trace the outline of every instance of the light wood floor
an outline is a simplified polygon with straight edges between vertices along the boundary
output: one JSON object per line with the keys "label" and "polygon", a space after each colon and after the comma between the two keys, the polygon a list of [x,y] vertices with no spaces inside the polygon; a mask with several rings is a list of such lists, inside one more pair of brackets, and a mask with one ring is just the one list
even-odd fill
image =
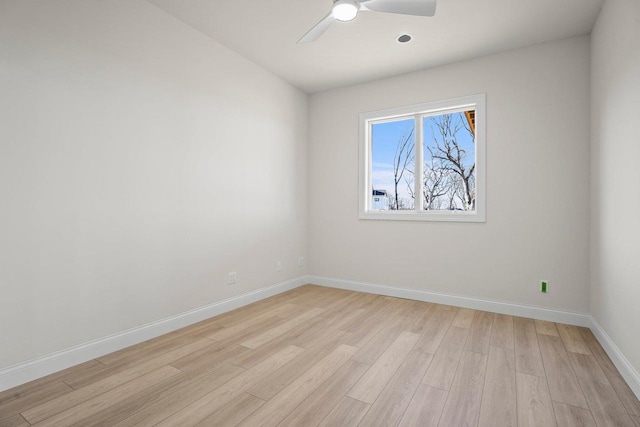
{"label": "light wood floor", "polygon": [[619,426],[640,427],[640,404],[597,342],[589,329],[473,310],[312,286],[305,286],[80,365],[0,394],[0,426],[130,426],[134,425],[201,426],[437,426]]}

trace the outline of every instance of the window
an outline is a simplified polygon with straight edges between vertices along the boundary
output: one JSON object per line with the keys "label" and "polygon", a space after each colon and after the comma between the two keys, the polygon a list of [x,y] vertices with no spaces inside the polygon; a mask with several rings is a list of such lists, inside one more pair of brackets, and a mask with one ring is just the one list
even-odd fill
{"label": "window", "polygon": [[485,94],[447,100],[360,114],[360,219],[372,219],[485,222]]}

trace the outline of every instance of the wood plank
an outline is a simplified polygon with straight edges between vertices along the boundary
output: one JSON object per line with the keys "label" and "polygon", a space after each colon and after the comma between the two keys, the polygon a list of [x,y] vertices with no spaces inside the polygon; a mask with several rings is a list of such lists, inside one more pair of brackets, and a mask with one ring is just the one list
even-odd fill
{"label": "wood plank", "polygon": [[536,319],[534,320],[536,331],[539,335],[540,334],[555,336],[559,336],[559,333],[556,327],[555,323]]}
{"label": "wood plank", "polygon": [[72,425],[76,423],[82,423],[83,419],[121,401],[125,400],[139,392],[180,373],[177,369],[169,366],[165,366],[157,370],[135,379],[127,383],[63,411],[36,424],[39,427],[51,426]]}
{"label": "wood plank", "polygon": [[459,308],[453,320],[452,325],[457,327],[464,328],[470,328],[474,317],[476,312],[476,310],[465,308]]}
{"label": "wood plank", "polygon": [[[218,346],[219,348],[240,345],[240,343],[258,334],[267,329],[283,323],[287,321],[287,319],[280,316],[273,316],[266,319],[258,326],[244,328],[240,328],[237,333],[229,336],[223,336],[218,339],[212,339]],[[206,337],[211,339],[211,335]]]}
{"label": "wood plank", "polygon": [[422,384],[448,391],[451,387],[465,344],[470,329],[451,326],[447,332],[425,375],[422,380]]}
{"label": "wood plank", "polygon": [[363,426],[388,426],[397,425],[411,401],[416,390],[420,384],[420,380],[425,373],[434,355],[413,351],[408,356],[382,392],[368,411],[366,415],[361,422]]}
{"label": "wood plank", "polygon": [[305,351],[299,356],[286,365],[275,371],[258,382],[249,389],[248,392],[264,400],[269,400],[284,389],[297,378],[342,344],[341,339],[337,338],[318,345]]}
{"label": "wood plank", "polygon": [[0,427],[28,427],[31,425],[19,414],[16,415],[11,417],[0,419]]}
{"label": "wood plank", "polygon": [[346,362],[340,369],[311,394],[279,424],[279,427],[292,427],[318,425],[337,404],[346,393],[353,386],[370,366],[357,362],[351,360]]}
{"label": "wood plank", "polygon": [[403,330],[414,333],[422,334],[437,308],[437,304],[419,301],[413,301],[415,307],[411,311],[403,316],[405,320],[403,323]]}
{"label": "wood plank", "polygon": [[[309,350],[315,350],[330,346],[336,346],[339,344],[346,344],[351,335],[341,330],[326,328],[315,328],[315,326],[309,330],[305,331],[303,327],[300,330],[304,336],[306,332],[315,331],[315,337],[307,336],[305,339],[296,333],[300,331],[293,331],[278,339],[272,341],[269,345],[258,348],[240,357],[237,358],[232,362],[249,369],[256,363],[268,356],[276,349],[284,344],[294,345]],[[276,347],[271,348],[272,344]],[[323,322],[318,325],[322,326]]]}
{"label": "wood plank", "polygon": [[555,427],[557,426],[552,403],[546,380],[542,377],[534,376],[523,373],[516,372],[517,394],[518,427]]}
{"label": "wood plank", "polygon": [[456,310],[451,307],[445,306],[439,306],[435,313],[425,327],[420,339],[416,344],[415,350],[435,355],[456,314]]}
{"label": "wood plank", "polygon": [[[179,347],[183,344],[192,340],[187,335],[189,331],[193,331],[194,327],[187,328],[183,328],[155,338],[109,354],[98,358],[100,362],[113,369],[122,366],[128,366],[133,360],[138,362],[155,357],[163,352]],[[87,384],[80,384],[81,387]],[[219,329],[216,325],[215,329]]]}
{"label": "wood plank", "polygon": [[[322,325],[327,329],[332,330],[338,330],[345,331],[346,325],[367,315],[367,311],[362,308],[350,307],[340,311],[330,311],[328,310],[321,314],[321,315],[325,320]],[[307,349],[304,344],[306,339],[312,339],[316,334],[310,332],[300,336],[300,342],[295,344]]]}
{"label": "wood plank", "polygon": [[[131,395],[127,399],[116,402],[69,425],[77,427],[83,427],[88,425],[113,426],[141,412],[145,412],[149,407],[164,401],[160,411],[164,410],[172,405],[180,405],[188,388],[189,398],[197,400],[197,393],[203,394],[209,391],[216,384],[222,384],[244,370],[239,368],[226,365],[211,373],[200,375],[193,373],[189,374],[181,373]],[[171,394],[171,401],[165,399]],[[202,385],[206,379],[206,386]]]}
{"label": "wood plank", "polygon": [[209,323],[207,324],[203,324],[199,326],[194,325],[183,328],[184,334],[180,337],[187,338],[197,340],[208,337],[214,330],[222,329],[221,325],[213,323]]}
{"label": "wood plank", "polygon": [[322,308],[314,308],[290,319],[286,322],[272,328],[241,343],[241,345],[252,349],[257,348],[278,337],[308,321],[324,311]]}
{"label": "wood plank", "polygon": [[264,299],[240,308],[219,315],[209,319],[212,322],[223,327],[229,327],[245,321],[253,317],[269,312],[274,313],[283,318],[297,314],[305,309],[295,302],[305,291],[302,287]]}
{"label": "wood plank", "polygon": [[495,314],[495,317],[492,330],[491,345],[510,349],[514,349],[514,329],[513,316],[501,314]]}
{"label": "wood plank", "polygon": [[582,336],[593,355],[604,372],[615,391],[629,414],[640,417],[640,401],[633,392],[621,375],[593,334],[589,328],[579,328]]}
{"label": "wood plank", "polygon": [[337,426],[346,427],[354,427],[358,426],[368,410],[370,405],[355,399],[344,396],[336,406],[319,425],[319,427],[333,427]]}
{"label": "wood plank", "polygon": [[354,311],[358,311],[358,305],[360,298],[361,294],[357,292],[353,291],[336,290],[333,300],[333,302],[325,307],[325,313],[321,315],[329,319],[332,317],[325,314],[329,313],[344,313]]}
{"label": "wood plank", "polygon": [[561,427],[597,427],[590,411],[586,409],[573,406],[557,402],[553,402],[554,411],[558,425]]}
{"label": "wood plank", "polygon": [[196,424],[247,390],[269,374],[277,370],[288,363],[303,352],[303,349],[293,346],[287,346],[281,351],[239,375],[221,386],[201,397],[197,400],[186,406],[168,418],[157,424],[165,426],[170,425],[179,426]]}
{"label": "wood plank", "polygon": [[246,418],[262,406],[266,402],[248,393],[243,393],[228,404],[219,409],[203,420],[195,425],[202,427],[211,427],[218,426],[222,427],[231,426],[236,426]]}
{"label": "wood plank", "polygon": [[[254,349],[247,349],[250,350],[238,356],[233,358],[230,362],[246,369],[248,369],[268,357],[274,354],[287,345],[293,345],[307,350],[307,346],[298,345],[297,337],[309,329],[319,331],[315,326],[322,326],[324,322],[322,318],[314,318],[283,334],[264,345]],[[322,334],[326,341],[329,336],[334,336],[337,334],[345,334],[341,331],[323,330]]]}
{"label": "wood plank", "polygon": [[640,416],[640,402],[623,378],[617,371],[615,372],[605,371],[605,374],[616,393],[616,394],[623,404],[627,412],[631,415]]}
{"label": "wood plank", "polygon": [[57,381],[55,382],[45,383],[40,390],[30,390],[27,394],[16,393],[16,398],[10,400],[8,395],[5,395],[5,402],[0,404],[0,419],[11,417],[40,404],[44,404],[49,401],[72,392],[73,388],[62,382]]}
{"label": "wood plank", "polygon": [[220,368],[202,374],[197,371],[191,372],[184,378],[180,378],[164,387],[155,390],[150,393],[141,393],[137,396],[133,396],[122,404],[113,405],[108,409],[112,412],[97,413],[95,417],[103,426],[128,426],[153,426],[204,395],[221,386],[246,371],[240,367],[224,364]]}
{"label": "wood plank", "polygon": [[216,369],[230,360],[240,356],[251,350],[239,345],[221,346],[215,342],[210,345],[200,350],[191,353],[169,363],[172,366],[184,372],[192,372],[197,371],[203,373]]}
{"label": "wood plank", "polygon": [[508,349],[501,347],[491,346],[489,352],[479,420],[479,426],[495,427],[504,426],[517,426],[516,386],[515,369],[515,359],[513,350]]}
{"label": "wood plank", "polygon": [[215,331],[208,336],[215,341],[222,341],[229,338],[233,338],[234,336],[247,331],[258,331],[258,333],[263,330],[265,321],[270,320],[280,320],[276,324],[286,323],[287,319],[280,316],[282,314],[288,311],[290,312],[298,310],[299,306],[292,304],[286,304],[275,310],[270,310],[253,317],[250,317],[232,326],[222,328]]}
{"label": "wood plank", "polygon": [[101,380],[78,389],[52,400],[23,412],[22,414],[32,425],[75,406],[96,396],[104,393],[126,383],[163,367],[169,363],[188,354],[203,348],[212,343],[207,339],[203,339],[173,350],[169,351],[154,358],[148,361],[112,375]]}
{"label": "wood plank", "polygon": [[356,292],[358,295],[358,297],[353,304],[354,308],[369,308],[373,303],[379,299],[379,295],[372,294],[368,293]]}
{"label": "wood plank", "polygon": [[436,427],[439,421],[449,392],[421,384],[416,391],[404,415],[399,424],[399,427],[421,426],[422,427]]}
{"label": "wood plank", "polygon": [[160,336],[125,348],[100,357],[95,360],[106,366],[115,365],[122,362],[124,360],[128,360],[139,354],[152,351],[162,346],[165,346],[172,341],[176,339],[181,338],[184,334],[183,330],[178,330]]}
{"label": "wood plank", "polygon": [[591,330],[587,328],[583,327],[578,327],[580,333],[584,341],[602,369],[605,371],[617,372],[617,369],[593,334]]}
{"label": "wood plank", "polygon": [[156,358],[161,357],[174,350],[178,351],[185,346],[193,343],[194,339],[190,336],[182,335],[167,342],[160,342],[160,345],[144,350],[145,347],[139,344],[133,347],[141,346],[137,351],[128,357],[124,357],[108,365],[104,370],[91,373],[85,373],[66,380],[69,385],[75,389],[80,389],[97,382],[105,379],[115,374],[143,364]]}
{"label": "wood plank", "polygon": [[338,329],[342,330],[346,332],[354,333],[361,329],[364,323],[367,323],[378,316],[383,308],[383,301],[379,296],[371,294],[365,294],[360,300],[362,304],[355,306],[363,310],[361,314],[343,323]]}
{"label": "wood plank", "polygon": [[554,336],[543,334],[538,334],[538,340],[552,400],[563,403],[588,409],[588,406],[570,362],[568,355],[559,336]]}
{"label": "wood plank", "polygon": [[[86,372],[94,372],[103,370],[107,367],[96,360],[92,360],[55,373],[1,392],[0,393],[0,408],[2,408],[10,402],[15,400],[29,398],[36,402],[47,397],[54,398],[58,396],[54,390],[61,384],[77,375],[80,375]],[[62,394],[68,391],[70,387],[65,387]],[[40,397],[33,397],[34,393]]]}
{"label": "wood plank", "polygon": [[602,426],[619,426],[636,427],[604,374],[593,356],[576,353],[569,353],[569,357],[592,414],[597,425]]}
{"label": "wood plank", "polygon": [[407,316],[411,314],[415,309],[416,305],[416,301],[408,299],[389,296],[384,296],[382,297],[385,301],[385,306],[390,309],[390,313],[394,315]]}
{"label": "wood plank", "polygon": [[534,321],[530,319],[518,318],[514,318],[515,357],[516,367],[516,371],[526,374],[541,377],[545,377],[545,373],[535,327]]}
{"label": "wood plank", "polygon": [[334,304],[339,297],[341,290],[319,286],[317,290],[316,288],[313,293],[313,298],[304,297],[296,299],[296,303],[303,304],[309,308],[327,308]]}
{"label": "wood plank", "polygon": [[363,324],[368,323],[369,320],[376,320],[389,319],[398,315],[397,314],[389,302],[388,297],[377,295],[365,307],[366,315],[358,320],[349,324],[349,328],[346,332],[355,332],[361,328]]}
{"label": "wood plank", "polygon": [[398,315],[393,315],[389,314],[387,309],[386,311],[370,314],[359,323],[359,328],[355,328],[355,332],[351,332],[354,328],[348,330],[351,334],[346,342],[346,344],[361,348],[367,344],[372,339],[390,322]]}
{"label": "wood plank", "polygon": [[298,336],[293,338],[290,343],[299,347],[307,349],[318,347],[321,343],[329,341],[333,339],[342,339],[341,343],[347,344],[348,339],[350,338],[352,334],[333,327],[326,327],[322,322],[317,329],[309,330]]}
{"label": "wood plank", "polygon": [[485,376],[487,361],[487,356],[483,354],[469,351],[464,351],[461,358],[460,364],[455,376],[454,381],[441,417],[440,425],[447,426],[476,426],[478,422],[480,413],[480,408]]}
{"label": "wood plank", "polygon": [[244,420],[240,425],[248,427],[261,426],[276,426],[283,420],[303,401],[338,370],[343,365],[356,353],[358,348],[342,344],[299,377],[283,390],[267,402],[267,403]]}
{"label": "wood plank", "polygon": [[557,328],[566,350],[569,352],[578,353],[588,355],[592,355],[592,354],[582,336],[579,330],[576,326],[564,324],[556,324]]}
{"label": "wood plank", "polygon": [[478,311],[475,314],[470,331],[469,335],[466,342],[465,350],[488,355],[492,330],[493,321],[495,316],[493,313]]}
{"label": "wood plank", "polygon": [[372,365],[396,339],[402,330],[402,324],[403,318],[399,316],[392,319],[385,325],[354,355],[353,360],[366,364]]}
{"label": "wood plank", "polygon": [[349,391],[348,396],[366,403],[372,404],[382,391],[393,375],[402,363],[414,346],[420,337],[420,335],[408,332],[402,332],[398,337],[377,360],[352,389]]}

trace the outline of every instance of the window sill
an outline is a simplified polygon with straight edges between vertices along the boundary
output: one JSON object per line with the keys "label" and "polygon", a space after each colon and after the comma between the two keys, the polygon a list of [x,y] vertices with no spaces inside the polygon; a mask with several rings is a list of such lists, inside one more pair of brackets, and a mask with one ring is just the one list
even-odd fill
{"label": "window sill", "polygon": [[466,222],[485,223],[485,217],[478,212],[454,211],[425,211],[421,212],[411,211],[366,211],[359,213],[359,219],[368,220],[412,221],[433,222]]}

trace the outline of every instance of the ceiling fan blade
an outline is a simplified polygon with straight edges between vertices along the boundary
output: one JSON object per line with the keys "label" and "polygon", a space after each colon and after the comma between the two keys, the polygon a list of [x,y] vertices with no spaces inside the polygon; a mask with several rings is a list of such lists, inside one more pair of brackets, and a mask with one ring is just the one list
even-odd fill
{"label": "ceiling fan blade", "polygon": [[297,43],[305,43],[313,41],[320,37],[329,27],[335,20],[335,19],[332,13],[330,13],[306,33]]}
{"label": "ceiling fan blade", "polygon": [[361,0],[362,5],[367,9],[372,11],[388,13],[422,16],[432,16],[435,14],[436,4],[436,0]]}

